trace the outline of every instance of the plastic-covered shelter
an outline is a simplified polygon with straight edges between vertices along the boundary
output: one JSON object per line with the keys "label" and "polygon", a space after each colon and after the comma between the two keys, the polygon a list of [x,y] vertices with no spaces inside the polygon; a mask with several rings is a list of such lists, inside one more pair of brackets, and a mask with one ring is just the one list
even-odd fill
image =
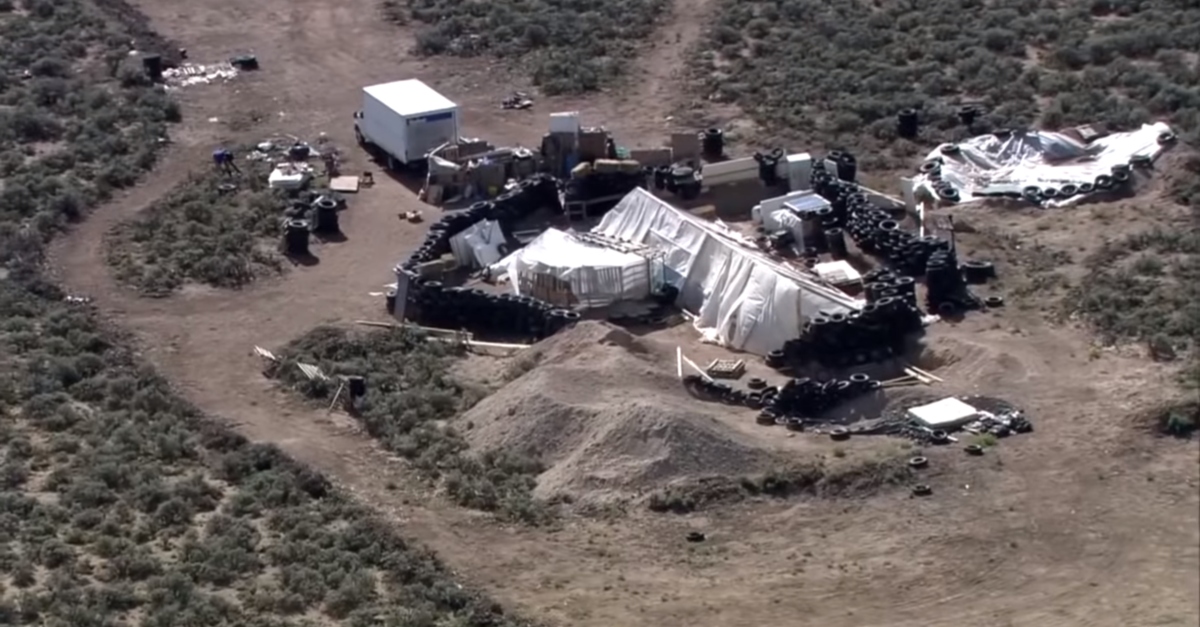
{"label": "plastic-covered shelter", "polygon": [[642,300],[649,296],[654,286],[652,280],[654,260],[652,254],[642,248],[604,240],[587,233],[577,234],[549,228],[524,247],[491,265],[490,270],[494,276],[506,275],[517,294],[531,295],[560,304],[578,305],[587,308],[604,307],[619,301]]}
{"label": "plastic-covered shelter", "polygon": [[806,320],[820,311],[844,312],[861,308],[861,302],[823,283],[813,275],[775,260],[755,247],[752,242],[717,222],[711,222],[677,208],[639,187],[624,197],[592,231],[606,238],[645,245],[661,255],[666,282],[679,288],[678,305],[696,314],[695,326],[707,340],[734,349],[761,355],[780,348],[788,340],[798,337]]}

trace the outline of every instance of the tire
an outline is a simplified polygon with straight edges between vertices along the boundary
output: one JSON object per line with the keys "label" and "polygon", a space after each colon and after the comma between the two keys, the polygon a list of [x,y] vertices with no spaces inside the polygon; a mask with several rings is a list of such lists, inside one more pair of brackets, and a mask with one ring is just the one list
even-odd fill
{"label": "tire", "polygon": [[844,441],[850,439],[851,435],[850,431],[844,427],[836,427],[830,431],[829,435],[832,440],[837,441]]}
{"label": "tire", "polygon": [[908,459],[908,464],[910,467],[918,469],[927,467],[929,462],[928,458],[923,456],[916,456]]}
{"label": "tire", "polygon": [[920,497],[930,496],[933,492],[932,487],[926,484],[920,484],[913,486],[912,491],[913,496]]}
{"label": "tire", "polygon": [[961,147],[957,144],[948,144],[941,147],[940,152],[945,155],[956,155],[961,153]]}
{"label": "tire", "polygon": [[1003,297],[997,295],[993,295],[985,298],[985,305],[989,308],[998,308],[1004,306],[1004,301]]}
{"label": "tire", "polygon": [[984,454],[984,448],[977,444],[971,444],[964,447],[964,451],[969,455],[976,456],[980,456]]}

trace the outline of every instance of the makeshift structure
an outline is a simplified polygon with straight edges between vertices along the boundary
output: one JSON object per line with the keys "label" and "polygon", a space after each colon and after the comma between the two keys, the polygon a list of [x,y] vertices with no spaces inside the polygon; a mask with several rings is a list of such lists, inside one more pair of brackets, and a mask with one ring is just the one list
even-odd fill
{"label": "makeshift structure", "polygon": [[694,324],[706,340],[739,350],[764,355],[799,335],[806,320],[820,312],[844,312],[861,308],[860,302],[822,282],[813,275],[775,260],[755,247],[753,243],[718,222],[709,222],[662,201],[646,190],[635,189],[624,197],[593,231],[610,238],[644,245],[662,254],[665,282],[679,288],[678,305],[696,314]]}
{"label": "makeshift structure", "polygon": [[1112,175],[1115,167],[1126,167],[1137,158],[1154,160],[1165,148],[1164,137],[1174,137],[1166,123],[1145,124],[1135,131],[1096,136],[1089,132],[1007,131],[973,137],[960,143],[943,145],[929,154],[920,174],[912,181],[915,192],[937,198],[936,186],[940,183],[947,184],[958,192],[958,202],[965,202],[995,197],[1022,198],[1049,188],[1057,190],[1072,189],[1069,193],[1038,201],[1045,206],[1063,206],[1077,201],[1089,192],[1101,189],[1095,185],[1098,178]]}
{"label": "makeshift structure", "polygon": [[450,238],[450,245],[451,251],[458,265],[469,268],[485,268],[494,264],[502,258],[501,248],[505,243],[505,237],[498,222],[494,220],[483,220],[472,225]]}
{"label": "makeshift structure", "polygon": [[607,306],[619,301],[646,299],[661,280],[661,259],[646,247],[613,241],[588,233],[570,233],[551,228],[546,230],[529,244],[491,266],[493,276],[507,275],[517,294],[531,296],[559,305],[580,306],[586,308]]}

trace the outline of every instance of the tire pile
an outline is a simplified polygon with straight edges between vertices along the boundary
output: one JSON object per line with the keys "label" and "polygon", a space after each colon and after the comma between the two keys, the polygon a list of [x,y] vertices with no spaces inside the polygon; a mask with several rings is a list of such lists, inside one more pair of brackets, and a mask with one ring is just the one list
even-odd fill
{"label": "tire pile", "polygon": [[781,368],[815,362],[828,368],[843,368],[882,361],[902,353],[906,339],[922,329],[921,312],[902,296],[880,296],[874,302],[870,301],[860,310],[846,313],[822,312],[808,320],[799,338],[788,340],[781,349],[767,353],[766,364],[774,368]]}
{"label": "tire pile", "polygon": [[532,297],[509,294],[494,294],[469,288],[444,286],[441,282],[421,278],[417,269],[420,264],[437,259],[451,251],[450,239],[480,221],[495,220],[505,227],[547,206],[561,212],[556,180],[549,175],[538,174],[521,181],[515,189],[489,201],[476,203],[466,210],[447,215],[431,225],[423,244],[397,267],[397,272],[407,275],[409,287],[406,297],[405,317],[415,323],[431,327],[467,330],[478,336],[524,341],[538,341],[572,325],[580,317],[578,313],[557,307]]}
{"label": "tire pile", "polygon": [[[938,237],[922,237],[901,228],[900,220],[890,212],[871,203],[869,196],[855,183],[848,181],[856,175],[854,157],[844,152],[834,152],[827,159],[814,162],[811,179],[812,190],[830,202],[830,207],[816,212],[813,239],[836,253],[838,240],[847,234],[861,252],[885,259],[888,269],[877,269],[863,276],[868,305],[861,312],[841,313],[821,312],[807,323],[801,335],[767,356],[768,365],[778,368],[814,361],[828,367],[840,368],[886,360],[901,351],[907,337],[922,330],[921,311],[917,303],[915,277],[925,277],[927,288],[926,307],[944,315],[979,308],[983,303],[970,292],[950,242]],[[967,267],[976,278],[994,277],[994,269],[988,264]],[[827,170],[826,161],[837,163],[837,174]]]}
{"label": "tire pile", "polygon": [[781,386],[768,386],[760,379],[750,379],[748,389],[738,389],[726,383],[710,381],[698,375],[684,376],[684,385],[694,395],[706,400],[761,410],[755,421],[763,425],[784,425],[793,430],[802,430],[806,425],[821,422],[819,416],[840,404],[858,397],[873,393],[881,388],[881,382],[861,373],[855,373],[844,379],[832,379],[825,381],[807,378],[791,379]]}

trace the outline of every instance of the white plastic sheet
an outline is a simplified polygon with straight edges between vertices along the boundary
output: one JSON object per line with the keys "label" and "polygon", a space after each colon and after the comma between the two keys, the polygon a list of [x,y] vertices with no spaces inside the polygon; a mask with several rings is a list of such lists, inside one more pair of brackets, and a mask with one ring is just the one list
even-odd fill
{"label": "white plastic sheet", "polygon": [[[1015,132],[1003,138],[992,134],[977,136],[958,144],[960,152],[950,155],[944,154],[941,147],[929,153],[927,160],[942,159],[941,178],[958,190],[961,202],[980,200],[992,195],[1019,194],[1029,187],[1061,189],[1065,185],[1093,184],[1098,176],[1111,174],[1114,165],[1128,164],[1134,156],[1158,157],[1162,150],[1157,137],[1171,130],[1165,123],[1146,124],[1134,131],[1107,135],[1086,144],[1065,134],[1043,131]],[[934,184],[926,173],[914,179],[916,189],[935,195]],[[1045,201],[1045,206],[1065,206],[1083,197],[1074,196],[1067,199]]]}
{"label": "white plastic sheet", "polygon": [[460,266],[475,268],[489,267],[500,259],[499,245],[505,243],[505,239],[497,221],[479,221],[451,238],[450,243],[452,253]]}
{"label": "white plastic sheet", "polygon": [[859,302],[843,293],[819,282],[816,277],[776,262],[738,234],[672,206],[641,189],[635,189],[619,202],[593,231],[608,236],[656,248],[663,254],[665,267],[678,278],[679,304],[697,314],[695,326],[707,340],[735,349],[762,355],[782,347],[783,343],[798,336],[805,320],[819,311],[841,312],[862,307]]}
{"label": "white plastic sheet", "polygon": [[627,253],[580,241],[568,233],[552,228],[546,230],[529,244],[490,266],[494,276],[507,274],[515,292],[520,293],[518,277],[524,274],[545,274],[557,277],[571,285],[572,292],[584,306],[598,307],[622,300],[640,300],[649,296],[651,289],[649,278],[649,262],[645,257],[632,253]]}

